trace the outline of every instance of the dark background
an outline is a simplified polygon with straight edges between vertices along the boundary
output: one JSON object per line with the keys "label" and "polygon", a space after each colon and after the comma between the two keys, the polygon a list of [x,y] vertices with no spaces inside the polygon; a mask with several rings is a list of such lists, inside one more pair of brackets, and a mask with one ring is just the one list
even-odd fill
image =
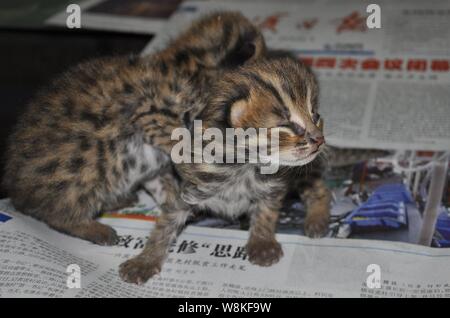
{"label": "dark background", "polygon": [[[13,128],[18,116],[23,110],[27,103],[41,87],[45,86],[56,76],[68,68],[82,61],[95,57],[135,53],[139,53],[152,38],[148,35],[143,35],[107,32],[101,32],[70,29],[47,28],[39,29],[0,29],[0,140],[0,181],[3,174],[4,156],[7,137]],[[0,187],[0,198],[6,196],[5,190]]]}

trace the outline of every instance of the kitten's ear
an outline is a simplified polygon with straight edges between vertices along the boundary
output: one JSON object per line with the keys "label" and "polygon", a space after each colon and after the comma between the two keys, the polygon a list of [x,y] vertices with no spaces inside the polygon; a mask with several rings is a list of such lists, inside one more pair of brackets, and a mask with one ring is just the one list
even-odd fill
{"label": "kitten's ear", "polygon": [[249,41],[249,42],[242,43],[242,44],[238,46],[232,51],[227,55],[222,63],[222,66],[227,67],[232,67],[230,68],[236,67],[242,65],[246,62],[253,58],[257,52],[256,51],[256,47],[255,43]]}
{"label": "kitten's ear", "polygon": [[246,111],[247,106],[247,102],[245,100],[241,100],[236,102],[231,106],[230,113],[230,122],[232,126],[236,128],[244,126],[243,125],[243,121]]}

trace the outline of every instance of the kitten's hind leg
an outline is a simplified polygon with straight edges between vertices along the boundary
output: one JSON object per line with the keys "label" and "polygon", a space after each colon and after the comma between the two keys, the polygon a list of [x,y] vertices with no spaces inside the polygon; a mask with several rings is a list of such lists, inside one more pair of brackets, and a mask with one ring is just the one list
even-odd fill
{"label": "kitten's hind leg", "polygon": [[96,209],[86,201],[80,200],[72,204],[71,205],[69,200],[65,201],[61,200],[61,203],[56,205],[54,211],[61,211],[57,213],[47,213],[39,215],[38,218],[46,222],[51,227],[60,232],[76,237],[87,240],[96,244],[103,245],[113,245],[117,243],[118,237],[114,229],[107,225],[102,224],[93,219]]}
{"label": "kitten's hind leg", "polygon": [[[171,243],[176,239],[177,235],[184,225],[189,214],[189,207],[181,200],[179,188],[176,180],[169,174],[160,178],[163,196],[156,197],[162,211],[161,215],[157,220],[154,228],[146,245],[140,254],[133,258],[121,264],[119,271],[121,278],[125,281],[130,283],[141,284],[145,283],[148,279],[160,272],[167,255]],[[154,179],[151,186],[156,184]],[[152,191],[153,188],[148,191]]]}
{"label": "kitten's hind leg", "polygon": [[313,182],[311,187],[306,188],[300,195],[301,198],[305,205],[307,213],[304,225],[305,234],[309,237],[314,238],[322,237],[327,234],[329,226],[331,196],[331,194],[329,190],[321,179],[318,179]]}
{"label": "kitten's hind leg", "polygon": [[11,199],[15,207],[23,213],[42,221],[52,228],[62,233],[83,239],[101,245],[112,245],[118,242],[118,237],[115,231],[110,227],[93,220],[101,209],[101,198],[105,196],[101,191],[95,190],[96,184],[89,187],[81,187],[67,181],[61,181],[57,182],[48,177],[48,184],[42,182],[39,188],[31,189],[25,187],[21,190],[20,195],[13,195]]}
{"label": "kitten's hind leg", "polygon": [[112,228],[97,221],[93,220],[86,220],[86,221],[69,224],[63,224],[59,223],[48,222],[51,227],[63,233],[83,239],[84,239],[99,245],[115,245],[118,241],[118,237],[116,231]]}

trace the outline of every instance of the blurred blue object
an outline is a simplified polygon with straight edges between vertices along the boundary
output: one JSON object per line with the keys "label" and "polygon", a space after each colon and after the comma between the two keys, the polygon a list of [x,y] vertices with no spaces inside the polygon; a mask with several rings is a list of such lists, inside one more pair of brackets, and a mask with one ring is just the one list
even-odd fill
{"label": "blurred blue object", "polygon": [[12,217],[3,213],[0,212],[0,222],[4,223],[5,222],[11,219],[12,219]]}
{"label": "blurred blue object", "polygon": [[408,226],[408,217],[406,205],[414,202],[408,189],[402,184],[390,184],[383,185],[375,189],[375,190],[366,202],[351,212],[343,222],[349,224],[353,233],[380,230],[398,229]]}
{"label": "blurred blue object", "polygon": [[443,207],[443,211],[440,214],[437,220],[436,226],[436,230],[439,234],[434,239],[433,245],[439,247],[450,247],[450,216],[447,210]]}
{"label": "blurred blue object", "polygon": [[388,184],[377,187],[372,194],[367,202],[373,201],[377,202],[387,200],[389,200],[406,203],[404,204],[414,203],[414,201],[409,190],[405,186],[404,184]]}

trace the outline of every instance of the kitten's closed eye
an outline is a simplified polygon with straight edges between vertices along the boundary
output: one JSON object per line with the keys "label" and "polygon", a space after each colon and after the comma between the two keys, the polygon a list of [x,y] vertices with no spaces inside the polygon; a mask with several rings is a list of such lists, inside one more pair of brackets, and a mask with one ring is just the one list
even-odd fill
{"label": "kitten's closed eye", "polygon": [[299,136],[303,136],[304,135],[306,131],[305,128],[304,128],[298,124],[291,122],[282,122],[277,126],[290,129],[294,133]]}
{"label": "kitten's closed eye", "polygon": [[300,136],[303,136],[304,135],[306,131],[305,128],[296,123],[292,123],[293,129],[296,134]]}

